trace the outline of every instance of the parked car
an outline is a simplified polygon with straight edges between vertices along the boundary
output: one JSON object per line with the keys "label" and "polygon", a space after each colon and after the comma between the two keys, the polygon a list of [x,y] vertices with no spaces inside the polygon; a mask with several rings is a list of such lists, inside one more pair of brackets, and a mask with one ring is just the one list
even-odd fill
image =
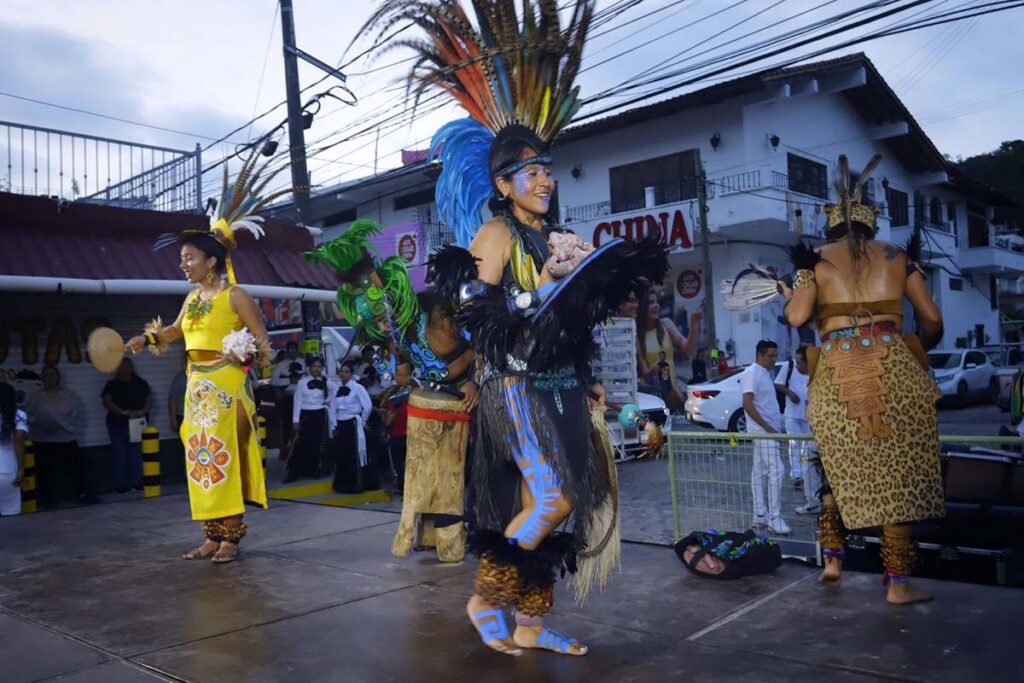
{"label": "parked car", "polygon": [[968,350],[938,350],[927,353],[928,361],[936,382],[944,398],[951,398],[961,405],[976,397],[993,402],[997,400],[999,392],[998,380],[996,376],[996,369],[988,355],[981,349]]}
{"label": "parked car", "polygon": [[986,347],[985,350],[996,369],[996,382],[998,386],[998,392],[996,400],[997,405],[1006,412],[1010,409],[1010,396],[1013,379],[1019,369],[1024,368],[1024,352],[1019,344],[1004,344],[997,347]]}
{"label": "parked car", "polygon": [[[624,453],[628,457],[636,456],[646,448],[646,435],[643,431],[633,430],[625,430],[618,427],[618,412],[609,411],[608,417],[611,428],[609,434],[614,450]],[[637,405],[646,418],[658,426],[666,436],[670,427],[669,422],[670,412],[664,400],[653,394],[637,392]]]}
{"label": "parked car", "polygon": [[[720,431],[735,432],[745,431],[746,421],[742,403],[742,393],[740,389],[740,376],[746,367],[732,369],[705,383],[688,385],[684,408],[687,420],[695,425],[709,427]],[[779,361],[770,374],[774,380],[788,361]]]}

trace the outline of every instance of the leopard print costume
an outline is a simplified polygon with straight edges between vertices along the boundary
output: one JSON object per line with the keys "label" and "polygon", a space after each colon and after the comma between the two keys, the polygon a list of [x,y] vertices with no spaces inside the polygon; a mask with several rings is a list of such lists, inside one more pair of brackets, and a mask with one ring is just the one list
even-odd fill
{"label": "leopard print costume", "polygon": [[944,505],[935,403],[941,394],[899,335],[890,331],[876,331],[874,335],[844,337],[826,341],[808,390],[808,418],[817,441],[822,463],[846,528],[857,529],[943,517]]}

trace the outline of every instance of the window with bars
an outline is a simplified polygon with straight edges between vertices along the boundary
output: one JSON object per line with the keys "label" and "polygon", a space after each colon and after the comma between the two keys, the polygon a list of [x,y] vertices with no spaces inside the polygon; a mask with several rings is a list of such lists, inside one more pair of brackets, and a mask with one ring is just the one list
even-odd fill
{"label": "window with bars", "polygon": [[910,225],[909,214],[909,197],[907,193],[890,187],[886,189],[886,198],[891,227],[904,227]]}
{"label": "window with bars", "polygon": [[791,153],[787,153],[788,190],[823,199],[828,199],[828,188],[827,165]]}
{"label": "window with bars", "polygon": [[645,188],[652,186],[655,190],[655,205],[661,205],[696,198],[697,194],[695,175],[695,149],[615,167],[609,170],[611,213],[638,210],[646,207]]}
{"label": "window with bars", "polygon": [[933,225],[938,226],[943,224],[942,216],[942,201],[937,197],[933,196],[930,200],[929,213],[929,222]]}

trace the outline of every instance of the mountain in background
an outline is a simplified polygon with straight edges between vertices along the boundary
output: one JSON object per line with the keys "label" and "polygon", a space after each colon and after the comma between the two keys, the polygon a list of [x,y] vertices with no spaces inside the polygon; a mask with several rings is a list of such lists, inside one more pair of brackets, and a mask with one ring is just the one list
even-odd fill
{"label": "mountain in background", "polygon": [[1018,207],[1001,207],[996,210],[997,223],[1003,222],[1000,218],[1005,218],[1008,223],[1014,224],[1018,231],[1024,232],[1024,140],[1004,141],[996,150],[956,161],[957,165],[970,176],[1003,192],[1017,203]]}

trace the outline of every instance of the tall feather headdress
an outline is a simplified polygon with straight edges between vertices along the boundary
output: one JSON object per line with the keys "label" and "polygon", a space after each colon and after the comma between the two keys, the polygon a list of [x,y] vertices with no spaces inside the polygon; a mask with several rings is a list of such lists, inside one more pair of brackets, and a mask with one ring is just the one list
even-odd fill
{"label": "tall feather headdress", "polygon": [[438,89],[449,95],[465,109],[471,118],[446,125],[433,137],[431,156],[438,155],[444,165],[435,191],[440,218],[452,227],[459,245],[467,247],[482,220],[481,211],[493,191],[487,162],[490,145],[503,129],[519,124],[533,131],[544,144],[549,144],[580,108],[579,89],[575,84],[596,0],[573,0],[569,23],[562,28],[557,0],[523,0],[521,12],[517,12],[515,0],[471,0],[475,27],[460,0],[384,0],[363,28],[378,40],[397,25],[410,22],[422,30],[424,37],[395,41],[387,48],[407,47],[417,54],[408,78],[407,93],[416,105],[427,89]]}
{"label": "tall feather headdress", "polygon": [[223,162],[223,190],[208,229],[191,229],[176,233],[165,233],[158,238],[154,245],[154,251],[182,241],[185,238],[199,234],[209,234],[227,249],[226,270],[229,283],[236,284],[236,278],[231,260],[230,252],[237,248],[236,231],[247,231],[257,240],[265,233],[262,225],[264,218],[255,214],[275,199],[292,191],[292,188],[286,188],[261,197],[261,194],[286,165],[267,173],[273,157],[258,165],[259,149],[255,146],[232,183],[229,179],[228,164]]}
{"label": "tall feather headdress", "polygon": [[882,160],[882,155],[876,154],[857,177],[856,181],[852,180],[847,157],[841,154],[838,160],[835,186],[838,200],[836,204],[828,204],[823,208],[829,220],[826,230],[831,238],[839,238],[851,230],[854,223],[862,224],[874,232],[877,231],[876,219],[880,212],[880,207],[870,207],[862,203],[863,188]]}

